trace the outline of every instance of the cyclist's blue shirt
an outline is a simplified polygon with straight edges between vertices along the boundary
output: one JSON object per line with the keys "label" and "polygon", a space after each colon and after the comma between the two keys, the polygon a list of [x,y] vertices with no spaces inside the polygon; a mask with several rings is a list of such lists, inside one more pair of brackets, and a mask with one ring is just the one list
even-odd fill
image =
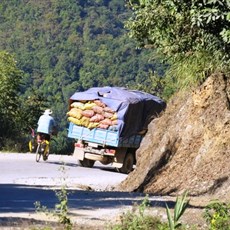
{"label": "cyclist's blue shirt", "polygon": [[54,117],[52,117],[48,115],[45,114],[41,115],[38,121],[38,125],[37,132],[39,132],[47,134],[51,134],[55,126],[55,122],[53,118]]}

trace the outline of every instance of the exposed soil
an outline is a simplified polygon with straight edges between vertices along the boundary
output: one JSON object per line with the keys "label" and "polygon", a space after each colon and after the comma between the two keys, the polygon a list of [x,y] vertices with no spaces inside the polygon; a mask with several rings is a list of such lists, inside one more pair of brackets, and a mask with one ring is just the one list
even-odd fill
{"label": "exposed soil", "polygon": [[216,199],[226,202],[230,202],[230,141],[230,79],[220,74],[216,74],[211,76],[197,89],[175,95],[168,104],[165,112],[158,118],[152,121],[148,127],[148,131],[140,147],[137,152],[137,165],[135,170],[120,184],[118,189],[124,191],[136,191],[163,196],[168,195],[176,197],[185,191],[189,191],[190,203],[195,207],[202,208],[212,200]]}
{"label": "exposed soil", "polygon": [[159,118],[154,120],[149,126],[149,130],[142,143],[137,153],[138,160],[136,170],[131,173],[119,188],[128,191],[142,191],[149,193],[160,195],[177,195],[182,193],[183,191],[188,190],[190,195],[195,196],[209,195],[218,198],[230,198],[230,173],[229,169],[230,145],[230,82],[222,75],[213,75],[207,79],[201,87],[192,92],[184,93],[184,95],[177,95],[172,99],[163,115]]}

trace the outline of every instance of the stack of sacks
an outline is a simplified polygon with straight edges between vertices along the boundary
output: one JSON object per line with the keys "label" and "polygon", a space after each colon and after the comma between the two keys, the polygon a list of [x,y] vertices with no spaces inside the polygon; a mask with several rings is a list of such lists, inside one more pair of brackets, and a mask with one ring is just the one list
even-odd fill
{"label": "stack of sacks", "polygon": [[110,108],[105,105],[104,103],[99,100],[95,100],[93,101],[84,101],[86,102],[80,101],[76,101],[71,104],[71,108],[69,112],[67,113],[68,117],[68,121],[69,121],[77,125],[86,127],[90,129],[96,128],[107,129],[115,131],[118,130],[118,126],[117,113]]}

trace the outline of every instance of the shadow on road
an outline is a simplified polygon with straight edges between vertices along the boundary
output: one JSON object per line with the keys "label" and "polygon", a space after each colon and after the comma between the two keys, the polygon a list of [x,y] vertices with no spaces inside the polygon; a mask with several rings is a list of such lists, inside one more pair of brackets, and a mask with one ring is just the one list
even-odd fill
{"label": "shadow on road", "polygon": [[[16,184],[0,184],[0,214],[4,213],[35,212],[35,208],[34,204],[37,200],[43,205],[50,209],[54,208],[55,205],[58,201],[55,192],[52,187],[46,188],[39,186],[32,186]],[[74,190],[70,190],[68,195],[69,205],[69,209],[84,210],[92,210],[96,209],[117,208],[127,206],[131,206],[135,204],[139,204],[145,199],[145,194],[137,193],[120,192],[110,191],[92,191]],[[165,203],[167,202],[168,206],[172,208],[175,204],[175,202],[169,201],[165,201],[164,198],[150,196],[149,199],[151,203],[151,206],[160,207],[165,207]]]}
{"label": "shadow on road", "polygon": [[53,205],[57,202],[57,198],[55,196],[55,192],[52,190],[45,190],[40,186],[32,186],[16,184],[0,184],[0,213],[4,213],[11,212],[15,213],[20,212],[34,212],[35,208],[34,203],[37,201],[44,201],[46,206],[50,208],[55,206]]}
{"label": "shadow on road", "polygon": [[45,161],[47,162],[43,162],[41,163],[51,164],[63,166],[74,167],[79,167],[79,165],[74,163],[59,162],[55,161]]}
{"label": "shadow on road", "polygon": [[[45,161],[47,162],[43,162],[41,163],[51,164],[63,166],[74,167],[83,167],[81,166],[77,163],[70,163],[53,161]],[[114,167],[110,166],[95,166],[94,164],[93,168],[98,169],[105,171],[113,172],[118,173],[119,173]]]}

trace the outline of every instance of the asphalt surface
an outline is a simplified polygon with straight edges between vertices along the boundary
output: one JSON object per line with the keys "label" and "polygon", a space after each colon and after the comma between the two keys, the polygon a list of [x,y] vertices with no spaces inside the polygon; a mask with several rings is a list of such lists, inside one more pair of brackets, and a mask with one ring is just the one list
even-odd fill
{"label": "asphalt surface", "polygon": [[[68,191],[68,207],[71,215],[75,223],[86,223],[89,221],[104,221],[116,217],[126,210],[131,208],[135,203],[142,202],[145,196],[144,194],[120,192],[111,190],[128,176],[117,172],[110,166],[105,166],[98,163],[92,168],[84,168],[79,166],[73,156],[50,155],[48,160],[45,162],[41,160],[38,164],[35,160],[35,155],[30,153],[25,154],[13,153],[0,153],[0,226],[4,226],[4,223],[11,221],[14,219],[18,222],[19,218],[30,219],[43,219],[44,217],[37,214],[35,207],[35,202],[39,202],[49,210],[53,210],[58,202],[57,193],[61,188],[65,187]],[[162,207],[166,204],[158,197],[151,197],[152,202],[159,207]]]}
{"label": "asphalt surface", "polygon": [[[105,190],[109,191],[114,186],[123,180],[128,175],[117,173],[112,167],[96,164],[94,168],[85,168],[79,166],[73,156],[50,155],[48,160],[44,162],[41,160],[38,164],[35,160],[35,154],[8,154],[0,153],[0,168],[1,172],[0,181],[0,213],[5,212],[20,212],[29,211],[34,209],[34,207],[30,205],[37,201],[43,201],[49,207],[53,205],[57,200],[55,197],[55,191],[63,187],[70,190],[69,198],[73,207],[78,200],[78,203],[84,203],[84,207],[91,206],[100,206],[100,200],[97,195],[93,205],[92,203],[92,197],[81,202],[84,193],[91,194],[90,192],[93,192],[97,194],[106,194]],[[75,199],[73,194],[77,194],[77,198]]]}
{"label": "asphalt surface", "polygon": [[59,186],[65,184],[69,187],[74,187],[75,189],[77,184],[83,184],[90,187],[94,190],[104,190],[119,183],[126,178],[127,175],[116,172],[113,167],[101,165],[100,163],[96,163],[93,168],[88,168],[80,167],[77,163],[73,156],[50,155],[48,160],[44,162],[42,159],[38,164],[35,160],[35,154],[27,153],[29,154],[14,154],[0,153],[0,169],[1,171],[0,184],[19,184],[30,185],[53,186]]}

